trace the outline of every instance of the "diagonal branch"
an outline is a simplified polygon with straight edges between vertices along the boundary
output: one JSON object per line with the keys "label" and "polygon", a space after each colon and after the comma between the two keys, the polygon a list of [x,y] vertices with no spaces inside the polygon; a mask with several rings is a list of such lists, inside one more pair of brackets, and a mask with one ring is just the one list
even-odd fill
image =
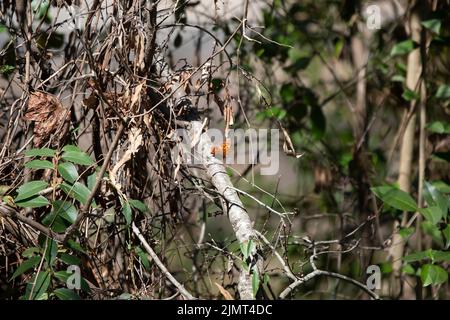
{"label": "diagonal branch", "polygon": [[197,299],[187,291],[182,284],[177,281],[165,266],[153,250],[139,230],[133,221],[132,226],[133,233],[138,237],[147,252],[152,258],[155,262],[158,267],[161,271],[168,279],[179,291],[184,298],[191,300]]}

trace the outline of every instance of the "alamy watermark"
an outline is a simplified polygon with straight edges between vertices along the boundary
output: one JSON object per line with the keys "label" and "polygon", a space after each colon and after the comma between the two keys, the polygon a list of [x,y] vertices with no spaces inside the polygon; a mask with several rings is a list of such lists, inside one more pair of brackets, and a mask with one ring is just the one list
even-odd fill
{"label": "alamy watermark", "polygon": [[377,290],[381,289],[381,271],[379,266],[377,265],[371,265],[367,267],[366,273],[369,275],[366,281],[366,285],[369,290]]}
{"label": "alamy watermark", "polygon": [[81,287],[81,274],[80,267],[76,265],[70,265],[67,269],[67,273],[69,273],[70,274],[66,281],[67,288],[70,289],[74,289],[79,290]]}

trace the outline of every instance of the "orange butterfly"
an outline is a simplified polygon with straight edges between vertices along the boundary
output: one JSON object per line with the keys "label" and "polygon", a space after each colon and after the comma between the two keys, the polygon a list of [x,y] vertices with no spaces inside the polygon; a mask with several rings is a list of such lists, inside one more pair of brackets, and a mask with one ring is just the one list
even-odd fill
{"label": "orange butterfly", "polygon": [[225,157],[226,157],[230,149],[230,145],[229,141],[226,141],[219,146],[215,146],[211,147],[211,154],[214,156],[222,154],[224,158]]}

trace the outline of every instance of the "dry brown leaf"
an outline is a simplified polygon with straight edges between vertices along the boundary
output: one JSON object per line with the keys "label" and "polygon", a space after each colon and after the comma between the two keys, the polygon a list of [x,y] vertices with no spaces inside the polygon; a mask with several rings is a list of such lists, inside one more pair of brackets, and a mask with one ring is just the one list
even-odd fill
{"label": "dry brown leaf", "polygon": [[131,98],[130,109],[132,111],[137,111],[133,109],[133,107],[140,98],[141,97],[141,93],[143,86],[145,83],[145,81],[137,85]]}
{"label": "dry brown leaf", "polygon": [[27,110],[23,117],[24,120],[35,122],[34,129],[34,145],[38,147],[44,144],[49,139],[51,134],[56,132],[58,129],[61,130],[58,138],[58,142],[62,140],[67,133],[68,127],[64,125],[64,123],[68,114],[68,110],[63,107],[57,98],[50,94],[43,92],[35,92],[30,95]]}
{"label": "dry brown leaf", "polygon": [[225,299],[226,300],[234,300],[234,299],[228,291],[219,284],[216,282],[214,282],[215,284],[218,288],[220,292]]}
{"label": "dry brown leaf", "polygon": [[145,37],[143,33],[139,32],[137,36],[136,34],[135,41],[135,53],[136,57],[135,64],[136,62],[135,67],[139,68],[139,69],[144,66],[145,52]]}
{"label": "dry brown leaf", "polygon": [[136,153],[139,149],[143,141],[143,137],[140,128],[132,128],[129,133],[128,136],[130,144],[128,148],[119,161],[115,165],[109,174],[111,182],[118,192],[121,192],[121,185],[117,181],[117,172],[125,163],[131,159],[132,155]]}

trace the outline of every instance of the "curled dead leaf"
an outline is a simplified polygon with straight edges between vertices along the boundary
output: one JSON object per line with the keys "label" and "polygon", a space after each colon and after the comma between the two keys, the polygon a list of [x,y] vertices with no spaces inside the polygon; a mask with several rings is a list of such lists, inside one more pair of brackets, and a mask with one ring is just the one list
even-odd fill
{"label": "curled dead leaf", "polygon": [[67,134],[68,130],[68,126],[66,120],[70,110],[64,108],[58,99],[52,95],[44,92],[33,92],[30,96],[27,109],[23,117],[24,120],[34,122],[34,139],[33,141],[34,145],[38,147],[47,142],[51,134],[59,132],[57,139],[56,144],[63,140]]}

